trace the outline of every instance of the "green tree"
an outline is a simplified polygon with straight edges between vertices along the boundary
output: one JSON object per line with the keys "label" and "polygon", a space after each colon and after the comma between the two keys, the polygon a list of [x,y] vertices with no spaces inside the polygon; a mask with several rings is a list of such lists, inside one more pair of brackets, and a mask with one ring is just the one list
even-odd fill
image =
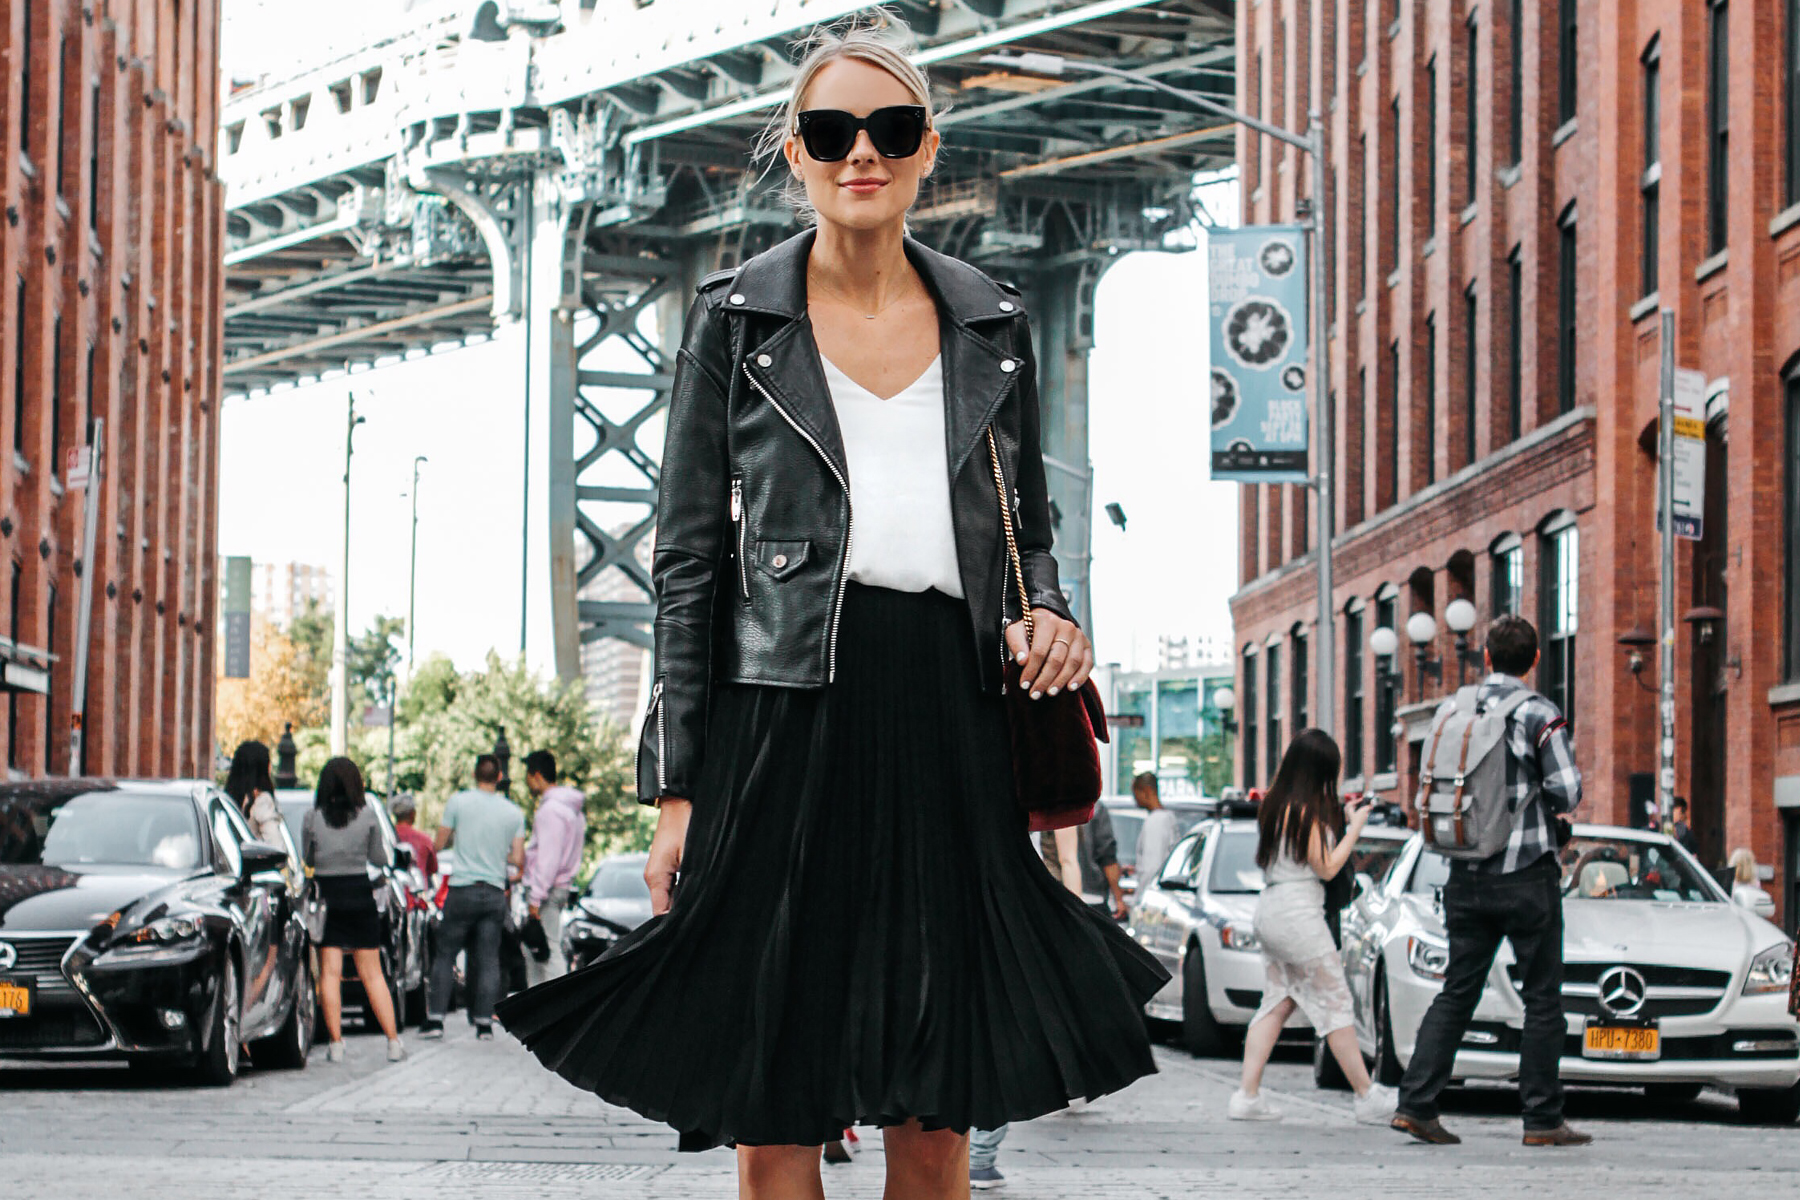
{"label": "green tree", "polygon": [[396,617],[377,616],[369,629],[361,635],[350,639],[347,649],[347,690],[352,699],[361,699],[372,705],[385,705],[390,701],[401,656],[396,641],[405,631],[405,619]]}
{"label": "green tree", "polygon": [[1210,730],[1200,742],[1198,754],[1199,776],[1202,793],[1210,797],[1218,797],[1224,789],[1233,783],[1235,763],[1233,741],[1221,730],[1215,728]]}

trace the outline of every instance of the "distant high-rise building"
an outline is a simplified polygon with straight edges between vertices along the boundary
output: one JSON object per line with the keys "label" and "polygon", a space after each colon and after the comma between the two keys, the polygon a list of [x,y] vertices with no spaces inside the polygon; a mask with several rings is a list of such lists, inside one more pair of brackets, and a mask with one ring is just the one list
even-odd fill
{"label": "distant high-rise building", "polygon": [[[581,667],[589,706],[597,718],[609,720],[622,729],[634,730],[646,696],[651,652],[613,637],[584,644],[581,648]],[[579,592],[581,601],[624,602],[644,602],[647,598],[643,590],[621,571],[608,568]],[[648,538],[639,542],[638,561],[648,570],[651,544]]]}
{"label": "distant high-rise building", "polygon": [[1164,634],[1157,637],[1157,669],[1162,670],[1175,670],[1227,662],[1231,660],[1231,643],[1223,639],[1198,635],[1176,635]]}
{"label": "distant high-rise building", "polygon": [[333,608],[333,581],[329,570],[321,565],[291,563],[254,563],[252,574],[251,611],[284,630],[291,626],[293,619],[314,602],[326,612]]}

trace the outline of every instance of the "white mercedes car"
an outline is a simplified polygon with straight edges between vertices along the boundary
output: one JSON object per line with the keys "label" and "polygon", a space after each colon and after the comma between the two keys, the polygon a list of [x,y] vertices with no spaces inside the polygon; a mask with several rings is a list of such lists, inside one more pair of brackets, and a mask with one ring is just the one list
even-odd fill
{"label": "white mercedes car", "polygon": [[[1794,946],[1775,925],[1732,900],[1688,852],[1660,833],[1579,824],[1560,856],[1563,870],[1566,1037],[1560,1072],[1566,1082],[1643,1087],[1653,1095],[1689,1099],[1708,1085],[1734,1090],[1746,1119],[1786,1124],[1800,1117],[1800,1025],[1786,1013]],[[1412,1056],[1421,1019],[1440,988],[1449,957],[1440,899],[1449,864],[1414,836],[1379,884],[1369,880],[1344,916],[1342,949],[1355,1006],[1358,1038],[1380,1082],[1396,1084]],[[1455,1079],[1516,1079],[1523,1008],[1510,944],[1503,943],[1456,1060]]]}

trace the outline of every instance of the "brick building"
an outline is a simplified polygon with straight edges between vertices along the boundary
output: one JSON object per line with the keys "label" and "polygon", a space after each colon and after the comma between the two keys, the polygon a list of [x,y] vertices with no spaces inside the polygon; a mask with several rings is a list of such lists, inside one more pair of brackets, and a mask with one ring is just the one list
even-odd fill
{"label": "brick building", "polygon": [[[216,177],[218,4],[212,0],[6,0],[0,25],[0,355],[0,536],[0,568],[10,576],[5,655],[48,670],[48,693],[8,692],[3,739],[8,772],[26,777],[79,770],[107,774],[187,775],[211,769],[217,443],[223,194]],[[69,453],[87,441],[96,419],[104,419],[105,441],[89,644],[85,763],[68,762],[84,493],[65,478]]]}
{"label": "brick building", "polygon": [[[1661,307],[1676,313],[1675,360],[1708,378],[1706,540],[1678,547],[1677,792],[1692,799],[1704,857],[1713,863],[1741,844],[1773,868],[1789,928],[1800,918],[1800,6],[1795,0],[1251,0],[1238,5],[1240,104],[1271,122],[1303,130],[1310,107],[1321,109],[1329,140],[1332,379],[1337,425],[1335,579],[1339,722],[1350,780],[1392,797],[1412,788],[1425,722],[1459,669],[1444,608],[1461,596],[1477,605],[1476,648],[1493,614],[1518,610],[1538,624],[1546,646],[1535,684],[1569,708],[1593,821],[1641,820],[1657,766],[1656,652],[1634,678],[1621,635],[1656,629],[1659,543],[1653,524]],[[1233,600],[1241,702],[1240,770],[1265,780],[1306,690],[1307,639],[1316,621],[1314,494],[1297,486],[1247,486],[1242,496],[1241,589]],[[1290,220],[1308,189],[1307,163],[1269,138],[1239,135],[1246,223]],[[1433,613],[1444,680],[1420,677],[1402,627],[1416,611]],[[1368,636],[1380,625],[1400,631],[1400,654],[1378,663]]]}

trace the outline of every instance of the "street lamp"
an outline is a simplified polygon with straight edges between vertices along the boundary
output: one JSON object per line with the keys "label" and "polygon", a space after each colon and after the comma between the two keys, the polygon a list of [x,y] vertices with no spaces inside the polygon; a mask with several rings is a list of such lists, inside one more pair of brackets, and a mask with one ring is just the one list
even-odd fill
{"label": "street lamp", "polygon": [[418,497],[420,466],[429,461],[425,455],[415,456],[413,464],[413,477],[411,495],[411,534],[408,613],[406,629],[407,649],[407,677],[410,682],[414,661],[415,627],[416,568],[418,516]]}
{"label": "street lamp", "polygon": [[1235,735],[1238,728],[1234,715],[1236,698],[1234,690],[1229,687],[1221,687],[1212,693],[1212,705],[1220,714],[1220,726],[1227,735]]}
{"label": "street lamp", "polygon": [[1311,481],[1318,498],[1318,549],[1314,719],[1319,729],[1332,733],[1335,665],[1332,544],[1335,531],[1335,495],[1331,474],[1335,456],[1334,414],[1330,404],[1330,369],[1327,303],[1327,216],[1324,210],[1327,142],[1320,112],[1315,108],[1308,113],[1308,133],[1302,136],[1231,108],[1212,96],[1173,86],[1149,74],[1092,61],[1070,59],[1054,54],[1027,52],[983,55],[979,62],[1041,76],[1062,77],[1072,73],[1113,77],[1171,95],[1213,115],[1254,130],[1293,147],[1311,159],[1310,228],[1313,242],[1312,255],[1315,370],[1313,380],[1318,440],[1315,457],[1317,468]]}
{"label": "street lamp", "polygon": [[1630,630],[1618,636],[1617,643],[1627,651],[1627,667],[1637,685],[1643,690],[1656,695],[1656,688],[1644,682],[1643,675],[1646,664],[1644,651],[1656,645],[1655,635],[1636,625]]}
{"label": "street lamp", "polygon": [[1428,675],[1442,682],[1442,659],[1431,657],[1430,646],[1437,633],[1437,620],[1428,612],[1420,611],[1408,618],[1405,628],[1408,639],[1414,645],[1414,654],[1418,677],[1418,691],[1420,700],[1425,696],[1425,680]]}
{"label": "street lamp", "polygon": [[292,722],[286,722],[285,727],[276,747],[276,766],[273,782],[277,788],[293,788],[297,786],[296,762],[297,748],[292,735]]}
{"label": "street lamp", "polygon": [[1459,688],[1465,684],[1467,669],[1471,664],[1479,666],[1483,661],[1480,652],[1471,650],[1469,646],[1469,634],[1476,623],[1478,615],[1475,605],[1466,598],[1459,598],[1450,602],[1445,611],[1445,622],[1455,635],[1455,646],[1459,669]]}
{"label": "street lamp", "polygon": [[509,794],[510,788],[509,767],[511,755],[511,750],[505,734],[505,727],[501,724],[493,749],[493,753],[498,762],[500,770],[500,777],[496,789],[503,794]]}

